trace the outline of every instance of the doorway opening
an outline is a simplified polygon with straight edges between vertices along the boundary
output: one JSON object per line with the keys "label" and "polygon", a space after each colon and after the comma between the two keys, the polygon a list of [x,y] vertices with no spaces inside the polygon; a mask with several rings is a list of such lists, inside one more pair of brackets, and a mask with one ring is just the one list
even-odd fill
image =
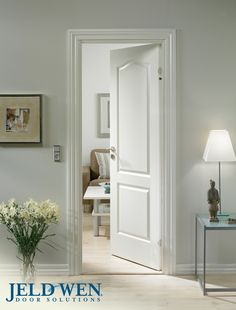
{"label": "doorway opening", "polygon": [[[160,188],[161,212],[161,219],[162,227],[161,238],[158,242],[161,247],[162,267],[163,272],[167,274],[173,274],[175,269],[175,69],[176,65],[175,56],[175,30],[124,30],[70,30],[68,34],[68,145],[68,243],[68,258],[70,274],[73,275],[82,273],[82,221],[83,217],[82,196],[82,119],[82,45],[88,43],[113,43],[148,44],[152,43],[161,45],[163,52],[163,71],[164,75],[163,92],[163,117],[160,128],[160,138],[161,152],[160,156],[161,166],[161,184]],[[140,189],[140,186],[123,184],[120,188],[120,198],[127,196],[127,191],[131,192],[135,187]],[[144,189],[140,198],[142,198],[146,195],[146,200],[150,199]],[[121,231],[122,237],[131,233],[128,231]],[[125,170],[125,165],[120,165],[121,169]],[[136,235],[137,239],[141,236]],[[135,65],[130,68],[134,69]],[[130,64],[127,62],[125,66]],[[142,235],[140,239],[144,239]]]}
{"label": "doorway opening", "polygon": [[[146,256],[150,256],[155,253],[153,260],[161,261],[160,248],[161,230],[156,227],[161,227],[160,210],[151,210],[150,206],[154,209],[160,208],[157,195],[151,192],[160,193],[157,174],[160,170],[159,163],[153,169],[154,163],[150,160],[158,162],[159,145],[150,147],[150,139],[154,134],[149,129],[154,130],[154,122],[158,124],[155,131],[159,131],[159,108],[163,90],[158,89],[159,93],[153,100],[153,107],[151,104],[147,87],[151,88],[153,82],[155,88],[162,88],[162,75],[160,71],[163,66],[160,45],[124,43],[102,44],[93,43],[91,44],[82,44],[82,155],[83,173],[82,177],[83,185],[83,232],[82,247],[83,259],[82,270],[83,274],[155,274],[161,272],[161,262],[155,264],[141,255],[142,246]],[[129,54],[120,63],[128,67],[128,75],[132,74],[132,83],[126,79],[130,89],[135,78],[139,75],[145,86],[139,85],[140,88],[144,86],[146,94],[142,97],[142,101],[138,102],[138,98],[133,98],[134,104],[133,108],[128,106],[134,95],[131,90],[129,92],[119,89],[120,95],[125,94],[130,97],[123,105],[126,110],[125,115],[132,109],[129,119],[129,123],[133,118],[140,123],[133,133],[135,124],[126,128],[126,134],[122,137],[122,131],[115,128],[111,122],[118,116],[122,117],[120,103],[118,115],[110,115],[110,111],[114,113],[110,96],[111,77],[110,73],[111,65],[110,55],[115,52],[119,54],[124,52]],[[119,245],[114,242],[114,220],[110,221],[110,216],[117,217],[111,214],[114,210],[113,189],[108,196],[105,192],[113,185],[110,176],[110,165],[117,155],[115,150],[111,148],[110,135],[114,137],[117,133],[119,140],[127,139],[127,141],[119,141],[119,149],[120,153],[118,161],[121,166],[124,161],[130,162],[128,167],[123,166],[118,170],[132,173],[132,177],[139,174],[136,170],[141,169],[145,160],[147,165],[144,175],[142,182],[146,182],[145,187],[141,184],[137,187],[128,188],[123,181],[119,189],[124,197],[125,219],[119,218],[126,236],[128,246],[123,245],[123,249],[119,250]],[[132,145],[132,134],[139,138],[138,149],[132,149],[138,146],[134,142],[131,150],[126,146],[125,152],[122,156],[122,143]],[[153,191],[147,186],[150,166],[153,171],[151,176],[153,180]],[[145,59],[132,60],[136,53],[140,53],[138,46],[141,46],[142,57],[146,54]],[[155,63],[147,65],[144,61],[149,61],[151,52],[156,59]],[[135,255],[128,253],[131,246],[133,251],[138,247],[140,252]],[[152,70],[156,70],[156,80],[151,82]],[[151,113],[156,113],[156,120],[151,124]],[[126,121],[124,116],[119,126],[124,128]],[[134,159],[132,153],[140,156],[140,163]],[[150,223],[153,216],[157,217],[152,228]],[[146,130],[146,137],[141,141],[141,133]],[[139,106],[143,105],[141,115],[137,115]],[[126,58],[129,62],[133,61],[134,67],[127,65]],[[157,132],[151,143],[159,139]],[[154,207],[148,202],[155,199]],[[143,94],[134,89],[138,97]],[[146,52],[142,51],[148,46],[152,46]],[[147,155],[143,151],[147,143]],[[145,77],[151,85],[146,85]],[[143,126],[140,133],[138,131],[143,122]],[[134,186],[130,180],[128,185]],[[121,207],[117,213],[123,212]],[[146,217],[147,223],[142,224]],[[147,67],[141,67],[143,62]],[[133,199],[128,201],[128,195]],[[156,152],[156,156],[149,154]],[[127,211],[133,207],[134,211]],[[143,200],[140,206],[139,199]],[[141,72],[147,68],[147,76],[145,71]],[[120,76],[120,84],[123,76]],[[110,130],[119,131],[115,133]],[[149,240],[151,245],[147,246]],[[140,174],[135,181],[140,178]],[[136,221],[136,225],[131,225]]]}

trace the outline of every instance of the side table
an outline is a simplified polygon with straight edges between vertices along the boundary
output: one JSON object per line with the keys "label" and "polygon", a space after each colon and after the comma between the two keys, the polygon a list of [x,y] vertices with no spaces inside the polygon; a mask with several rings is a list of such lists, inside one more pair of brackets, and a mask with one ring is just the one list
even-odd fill
{"label": "side table", "polygon": [[[206,267],[207,245],[207,232],[213,230],[217,230],[221,231],[226,230],[236,230],[236,224],[228,224],[227,221],[229,217],[231,217],[235,218],[236,216],[235,214],[232,214],[228,217],[222,217],[218,223],[211,222],[210,223],[208,219],[208,215],[204,214],[204,215],[197,214],[195,218],[195,274],[197,279],[198,279],[202,289],[204,295],[206,295],[208,291],[209,292],[215,292],[236,291],[236,288],[210,288],[206,286]],[[203,232],[203,274],[201,277],[198,271],[198,226],[200,231],[202,230]]]}
{"label": "side table", "polygon": [[93,219],[93,230],[94,236],[99,236],[99,226],[101,223],[101,217],[104,216],[110,216],[110,213],[105,213],[100,211],[99,208],[100,200],[110,200],[110,194],[104,192],[104,188],[101,186],[88,186],[83,198],[85,200],[93,200],[93,206],[94,208],[92,213]]}

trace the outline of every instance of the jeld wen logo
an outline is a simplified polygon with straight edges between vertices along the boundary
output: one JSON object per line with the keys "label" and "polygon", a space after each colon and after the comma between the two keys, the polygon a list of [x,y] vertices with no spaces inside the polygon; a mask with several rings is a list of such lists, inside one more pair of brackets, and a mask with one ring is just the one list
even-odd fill
{"label": "jeld wen logo", "polygon": [[100,297],[102,296],[101,289],[101,283],[79,283],[41,283],[37,289],[34,283],[28,283],[30,284],[22,283],[9,283],[9,296],[5,298],[7,302],[41,302],[43,297],[46,302],[99,302],[101,301]]}

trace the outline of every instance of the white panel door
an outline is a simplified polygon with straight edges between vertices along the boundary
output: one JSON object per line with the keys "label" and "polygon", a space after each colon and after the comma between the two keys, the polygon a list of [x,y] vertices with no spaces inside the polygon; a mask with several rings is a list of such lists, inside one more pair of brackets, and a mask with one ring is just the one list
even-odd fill
{"label": "white panel door", "polygon": [[111,193],[111,248],[112,254],[149,267],[159,270],[161,269],[161,243],[160,200],[160,149],[159,112],[161,96],[161,83],[159,79],[158,70],[160,66],[160,58],[161,46],[156,44],[152,44],[111,51],[111,150]]}

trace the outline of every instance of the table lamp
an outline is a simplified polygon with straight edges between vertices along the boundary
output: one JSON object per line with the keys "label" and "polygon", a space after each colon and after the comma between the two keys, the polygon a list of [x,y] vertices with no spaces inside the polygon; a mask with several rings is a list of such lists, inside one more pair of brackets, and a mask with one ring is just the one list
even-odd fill
{"label": "table lamp", "polygon": [[203,156],[203,159],[207,162],[218,162],[219,164],[219,195],[220,199],[219,204],[219,215],[229,216],[227,215],[229,214],[222,213],[222,207],[221,186],[221,162],[231,162],[236,161],[236,159],[230,136],[227,130],[211,130],[209,133],[207,142]]}

